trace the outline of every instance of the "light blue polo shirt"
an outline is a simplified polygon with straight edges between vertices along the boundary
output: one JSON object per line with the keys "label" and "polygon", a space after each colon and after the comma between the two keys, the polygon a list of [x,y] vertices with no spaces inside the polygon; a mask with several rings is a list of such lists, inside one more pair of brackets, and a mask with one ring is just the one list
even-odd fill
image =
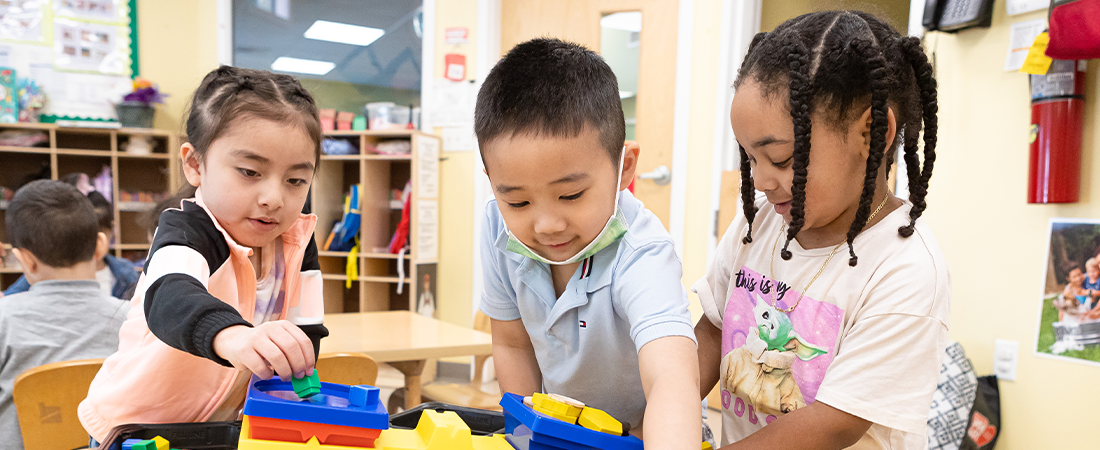
{"label": "light blue polo shirt", "polygon": [[685,336],[695,341],[686,292],[681,282],[682,268],[671,238],[657,217],[625,189],[618,200],[628,223],[628,231],[623,238],[581,263],[560,298],[556,298],[548,265],[506,250],[508,236],[496,200],[488,201],[481,250],[484,286],[480,309],[491,318],[504,321],[522,319],[531,340],[542,376],[544,391],[568,396],[605,411],[636,428],[643,418],[646,402],[639,371],[638,352],[649,341],[668,336]]}

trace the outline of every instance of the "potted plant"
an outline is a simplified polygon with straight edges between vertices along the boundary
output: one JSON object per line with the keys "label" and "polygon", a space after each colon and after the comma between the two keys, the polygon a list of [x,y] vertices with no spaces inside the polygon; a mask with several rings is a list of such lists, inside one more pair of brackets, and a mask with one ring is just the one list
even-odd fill
{"label": "potted plant", "polygon": [[160,92],[157,86],[142,78],[138,77],[133,80],[133,91],[123,97],[122,101],[114,105],[120,124],[125,127],[131,127],[152,128],[153,120],[155,113],[155,104],[161,104],[166,95]]}

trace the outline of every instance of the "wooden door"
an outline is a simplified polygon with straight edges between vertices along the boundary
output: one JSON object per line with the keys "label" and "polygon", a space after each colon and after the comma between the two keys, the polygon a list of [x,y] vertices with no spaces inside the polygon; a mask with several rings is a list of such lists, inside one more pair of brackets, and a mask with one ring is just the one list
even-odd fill
{"label": "wooden door", "polygon": [[[639,36],[638,88],[637,92],[635,138],[641,148],[638,174],[654,171],[660,166],[672,167],[672,156],[678,1],[668,0],[503,0],[501,7],[501,49],[505,53],[519,43],[538,37],[554,37],[579,43],[599,53],[601,41],[601,18],[608,14],[620,12],[642,12],[642,25]],[[662,222],[668,229],[671,195],[671,184],[660,185],[652,180],[638,179],[635,184],[635,194]]]}

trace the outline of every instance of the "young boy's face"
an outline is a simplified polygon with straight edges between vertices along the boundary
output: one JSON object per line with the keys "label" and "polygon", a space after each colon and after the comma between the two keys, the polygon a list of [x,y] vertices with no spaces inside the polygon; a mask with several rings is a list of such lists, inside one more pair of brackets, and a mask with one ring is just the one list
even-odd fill
{"label": "young boy's face", "polygon": [[[528,134],[513,136],[504,135],[489,142],[483,151],[486,169],[500,210],[508,228],[520,241],[545,258],[559,261],[572,257],[592,241],[600,232],[614,211],[618,176],[618,165],[600,143],[598,131],[587,125],[578,136],[566,138]],[[637,155],[637,147],[632,145],[631,151],[626,152],[621,187],[625,188],[632,178]]]}
{"label": "young boy's face", "polygon": [[1070,282],[1079,285],[1084,279],[1084,275],[1079,268],[1075,268],[1069,272],[1068,277]]}
{"label": "young boy's face", "polygon": [[1094,263],[1092,264],[1086,264],[1086,268],[1088,279],[1091,281],[1096,281],[1100,275],[1100,263]]}

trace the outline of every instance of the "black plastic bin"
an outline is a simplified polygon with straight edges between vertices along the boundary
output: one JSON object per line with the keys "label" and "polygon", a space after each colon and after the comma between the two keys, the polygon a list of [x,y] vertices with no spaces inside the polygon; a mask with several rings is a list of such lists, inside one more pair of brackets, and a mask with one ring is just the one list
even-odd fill
{"label": "black plastic bin", "polygon": [[[168,440],[172,448],[195,450],[229,450],[237,448],[242,426],[242,421],[230,422],[183,423],[169,424],[129,424],[116,427],[100,446],[100,450],[121,450],[122,442],[128,439],[151,439],[156,436],[160,436]],[[454,411],[471,429],[471,434],[481,436],[504,433],[505,421],[503,413],[464,407],[434,402],[422,404],[409,410],[390,416],[390,428],[407,429],[415,429],[424,410],[443,411]]]}
{"label": "black plastic bin", "polygon": [[479,436],[486,436],[494,434],[504,434],[505,420],[503,412],[490,411],[435,402],[429,402],[417,406],[413,408],[391,416],[390,423],[391,428],[408,429],[415,429],[424,410],[432,410],[440,412],[451,411],[455,412],[471,429],[471,434]]}

